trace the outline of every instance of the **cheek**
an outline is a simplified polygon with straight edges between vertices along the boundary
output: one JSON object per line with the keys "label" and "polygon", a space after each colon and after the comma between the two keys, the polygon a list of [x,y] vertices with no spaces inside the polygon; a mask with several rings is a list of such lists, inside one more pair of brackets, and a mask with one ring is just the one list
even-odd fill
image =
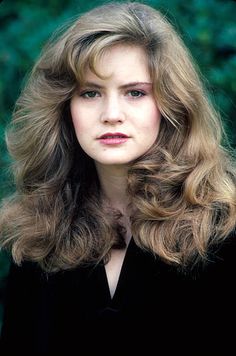
{"label": "cheek", "polygon": [[85,124],[79,120],[75,119],[74,120],[72,119],[73,124],[75,132],[75,134],[79,143],[81,144],[86,140],[88,135],[88,131],[89,131]]}
{"label": "cheek", "polygon": [[146,130],[149,130],[149,133],[154,134],[152,135],[158,134],[159,128],[160,127],[161,115],[159,110],[155,105],[153,108],[149,110],[148,115],[146,115],[146,119],[144,125]]}
{"label": "cheek", "polygon": [[76,132],[77,133],[78,133],[84,130],[83,113],[81,113],[81,110],[77,109],[79,108],[75,106],[77,105],[73,105],[73,101],[70,108],[71,112],[72,123]]}
{"label": "cheek", "polygon": [[155,142],[158,136],[160,128],[161,116],[161,115],[158,109],[156,107],[149,111],[149,112],[148,118],[146,115],[146,119],[143,127],[140,128],[141,134],[143,137],[146,144],[151,145]]}
{"label": "cheek", "polygon": [[83,129],[81,123],[77,118],[78,117],[73,116],[75,117],[72,116],[72,122],[76,133],[78,133],[82,131]]}
{"label": "cheek", "polygon": [[70,103],[70,111],[71,115],[72,123],[76,131],[77,124],[77,120],[78,122],[77,117],[78,115],[75,103],[74,104],[74,99],[72,99]]}

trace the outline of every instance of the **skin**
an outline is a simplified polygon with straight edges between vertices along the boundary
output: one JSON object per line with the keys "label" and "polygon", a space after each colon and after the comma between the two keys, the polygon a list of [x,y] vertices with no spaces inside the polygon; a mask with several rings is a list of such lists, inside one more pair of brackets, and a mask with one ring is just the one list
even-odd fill
{"label": "skin", "polygon": [[[107,50],[99,60],[96,67],[97,72],[102,75],[102,79],[88,68],[85,74],[85,85],[79,88],[71,100],[70,105],[72,120],[78,141],[84,151],[94,160],[98,174],[104,199],[112,207],[121,211],[124,215],[123,223],[127,231],[125,238],[128,245],[131,236],[127,208],[128,204],[126,190],[126,180],[128,164],[142,155],[155,143],[159,131],[161,116],[152,89],[152,82],[148,68],[148,63],[144,50],[140,47],[125,45],[116,45]],[[105,267],[111,295],[113,298],[118,281],[126,250],[112,250],[111,258]],[[125,135],[122,139],[119,135],[112,138],[106,133],[119,133]],[[105,134],[105,139],[100,138]]]}
{"label": "skin", "polygon": [[[152,83],[148,69],[147,58],[142,48],[131,46],[118,45],[107,50],[97,64],[97,71],[107,78],[106,80],[100,78],[88,69],[85,74],[85,80],[86,84],[74,95],[71,101],[71,109],[72,119],[78,141],[83,149],[95,162],[96,166],[100,169],[106,169],[109,165],[109,171],[116,171],[126,167],[128,163],[139,157],[143,154],[152,146],[156,139],[159,131],[160,121],[160,114],[152,89]],[[98,139],[107,132],[112,133],[118,132],[126,135],[129,138],[124,142],[116,144],[107,144]]]}

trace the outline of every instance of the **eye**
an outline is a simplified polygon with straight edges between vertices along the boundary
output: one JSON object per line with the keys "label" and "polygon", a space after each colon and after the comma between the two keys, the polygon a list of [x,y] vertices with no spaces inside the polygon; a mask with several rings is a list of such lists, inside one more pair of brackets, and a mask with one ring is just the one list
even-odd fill
{"label": "eye", "polygon": [[100,96],[100,94],[96,91],[92,90],[90,91],[86,91],[81,93],[80,96],[87,99],[94,98]]}
{"label": "eye", "polygon": [[137,90],[131,90],[127,92],[128,96],[135,98],[138,98],[146,95],[143,91]]}

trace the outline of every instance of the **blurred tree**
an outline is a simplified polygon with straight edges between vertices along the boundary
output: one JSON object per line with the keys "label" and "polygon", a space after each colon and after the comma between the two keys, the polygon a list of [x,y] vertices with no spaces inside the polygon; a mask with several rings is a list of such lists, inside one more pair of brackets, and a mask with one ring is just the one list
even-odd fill
{"label": "blurred tree", "polygon": [[[56,28],[72,20],[79,14],[108,1],[90,0],[89,2],[72,0],[63,1],[53,0],[18,0],[0,2],[0,22],[1,26],[0,57],[0,159],[0,201],[15,189],[9,169],[11,163],[5,146],[4,133],[11,116],[15,101],[19,94],[23,85],[25,77],[31,68],[46,41]],[[230,135],[232,146],[236,147],[236,122],[234,118],[236,109],[235,103],[236,95],[236,23],[235,18],[236,2],[228,0],[187,0],[148,0],[142,2],[160,9],[164,14],[180,32],[184,41],[190,49],[199,66],[210,95],[216,106],[221,113],[227,130]],[[4,253],[0,253],[0,327],[2,318],[2,300],[9,263],[9,257]]]}

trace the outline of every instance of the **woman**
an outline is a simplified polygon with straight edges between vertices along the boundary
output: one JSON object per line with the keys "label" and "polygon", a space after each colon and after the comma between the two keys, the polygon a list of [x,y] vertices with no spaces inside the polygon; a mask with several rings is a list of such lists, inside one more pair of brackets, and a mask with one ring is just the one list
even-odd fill
{"label": "woman", "polygon": [[13,260],[9,276],[1,345],[1,355],[23,352],[32,355],[61,354],[96,355],[102,353],[106,355],[133,354],[180,353],[184,355],[226,355],[233,345],[232,330],[228,324],[235,319],[235,294],[232,282],[236,265],[235,220],[235,167],[231,155],[221,146],[222,130],[219,118],[208,100],[190,55],[173,28],[159,12],[146,5],[130,2],[109,4],[94,9],[80,17],[66,32],[48,44],[34,68],[26,86],[17,103],[7,141],[9,150],[15,162],[16,195],[3,207],[1,219],[1,239],[3,248],[10,250]]}

